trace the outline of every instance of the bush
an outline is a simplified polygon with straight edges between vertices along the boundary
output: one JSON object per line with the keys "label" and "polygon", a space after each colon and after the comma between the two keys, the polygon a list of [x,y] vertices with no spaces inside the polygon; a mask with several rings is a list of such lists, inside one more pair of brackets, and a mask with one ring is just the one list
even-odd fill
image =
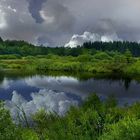
{"label": "bush", "polygon": [[140,120],[136,119],[137,118],[133,118],[127,117],[129,118],[126,118],[115,124],[113,124],[109,126],[108,127],[106,131],[108,131],[104,133],[103,136],[100,137],[99,140],[139,140],[140,138]]}
{"label": "bush", "polygon": [[89,54],[85,55],[81,55],[77,57],[77,60],[80,62],[90,62],[92,60],[93,56],[91,55],[87,55]]}
{"label": "bush", "polygon": [[21,132],[15,124],[13,123],[9,113],[9,111],[7,111],[4,107],[3,103],[1,101],[0,106],[0,140],[20,140],[21,138]]}
{"label": "bush", "polygon": [[2,103],[0,105],[0,139],[3,140],[60,140],[72,140],[76,139],[83,140],[139,140],[140,138],[140,103],[137,103],[131,106],[121,107],[117,106],[117,103],[114,97],[110,96],[107,100],[101,101],[99,97],[94,94],[88,98],[80,107],[71,107],[69,111],[63,116],[60,116],[55,113],[46,113],[45,110],[41,110],[32,116],[34,124],[31,128],[27,127],[27,128],[17,126],[13,123],[9,113],[7,110],[5,110]]}
{"label": "bush", "polygon": [[94,57],[95,59],[104,60],[106,59],[109,60],[112,58],[105,52],[99,52],[95,54]]}
{"label": "bush", "polygon": [[14,55],[0,55],[0,59],[20,59],[22,57],[20,55],[16,55],[12,54]]}

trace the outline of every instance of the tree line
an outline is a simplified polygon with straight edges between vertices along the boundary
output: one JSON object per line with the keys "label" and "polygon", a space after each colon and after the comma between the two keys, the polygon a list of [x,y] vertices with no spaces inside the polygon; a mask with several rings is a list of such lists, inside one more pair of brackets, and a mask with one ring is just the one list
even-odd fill
{"label": "tree line", "polygon": [[89,54],[93,55],[94,54],[98,51],[111,52],[111,51],[114,52],[116,51],[122,53],[122,54],[126,52],[126,50],[129,50],[132,54],[132,55],[137,57],[140,56],[140,44],[135,42],[130,42],[126,41],[122,42],[118,41],[119,42],[87,42],[82,45],[83,46],[78,46],[75,48],[63,47],[65,46],[52,48],[51,47],[37,46],[34,45],[26,42],[24,41],[18,41],[14,40],[10,41],[10,40],[3,41],[1,37],[0,39],[0,55],[7,54],[15,54],[23,56],[33,55],[31,56],[40,55],[46,55],[51,54],[63,56],[77,56],[85,54]]}

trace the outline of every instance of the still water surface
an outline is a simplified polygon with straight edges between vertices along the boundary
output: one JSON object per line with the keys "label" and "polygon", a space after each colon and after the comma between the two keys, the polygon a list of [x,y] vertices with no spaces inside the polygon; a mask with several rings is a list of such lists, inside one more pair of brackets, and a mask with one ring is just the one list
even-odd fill
{"label": "still water surface", "polygon": [[96,93],[98,95],[103,99],[110,95],[114,95],[118,100],[120,104],[128,103],[132,103],[136,101],[140,101],[140,83],[137,82],[133,80],[131,81],[126,80],[96,79],[92,78],[87,80],[78,80],[77,78],[64,76],[57,77],[49,76],[44,76],[36,75],[34,76],[30,76],[22,78],[14,78],[5,77],[1,80],[0,87],[0,99],[5,101],[6,103],[6,107],[11,110],[12,115],[15,116],[17,111],[17,106],[21,108],[24,108],[25,112],[30,115],[32,113],[34,113],[41,108],[43,108],[47,110],[48,111],[52,111],[52,110],[60,114],[60,115],[65,113],[71,105],[77,106],[78,105],[88,96],[92,93]]}

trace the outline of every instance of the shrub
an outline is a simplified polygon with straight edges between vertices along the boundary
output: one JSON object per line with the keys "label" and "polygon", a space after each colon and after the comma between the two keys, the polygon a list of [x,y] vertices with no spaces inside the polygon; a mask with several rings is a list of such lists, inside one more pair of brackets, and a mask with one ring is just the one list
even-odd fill
{"label": "shrub", "polygon": [[113,124],[109,126],[108,127],[106,131],[108,131],[104,133],[103,136],[100,137],[99,140],[139,140],[140,138],[140,120],[136,119],[137,118],[133,118],[127,117],[129,118],[124,118],[126,119],[122,120],[115,124]]}
{"label": "shrub", "polygon": [[4,107],[3,103],[1,101],[0,106],[0,140],[20,140],[21,133],[17,126],[16,127],[14,123],[13,123],[9,113],[9,111],[7,111]]}

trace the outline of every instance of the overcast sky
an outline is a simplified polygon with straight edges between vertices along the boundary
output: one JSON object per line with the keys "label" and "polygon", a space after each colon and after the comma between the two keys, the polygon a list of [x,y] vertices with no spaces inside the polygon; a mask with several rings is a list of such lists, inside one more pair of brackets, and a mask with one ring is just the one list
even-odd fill
{"label": "overcast sky", "polygon": [[93,33],[103,36],[115,36],[115,40],[117,38],[123,40],[136,41],[140,40],[140,0],[0,0],[0,36],[5,39],[9,39],[24,40],[36,44],[41,44],[53,46],[59,45],[63,45],[69,42],[69,41],[74,34],[84,35],[84,32],[90,32],[93,36]]}

